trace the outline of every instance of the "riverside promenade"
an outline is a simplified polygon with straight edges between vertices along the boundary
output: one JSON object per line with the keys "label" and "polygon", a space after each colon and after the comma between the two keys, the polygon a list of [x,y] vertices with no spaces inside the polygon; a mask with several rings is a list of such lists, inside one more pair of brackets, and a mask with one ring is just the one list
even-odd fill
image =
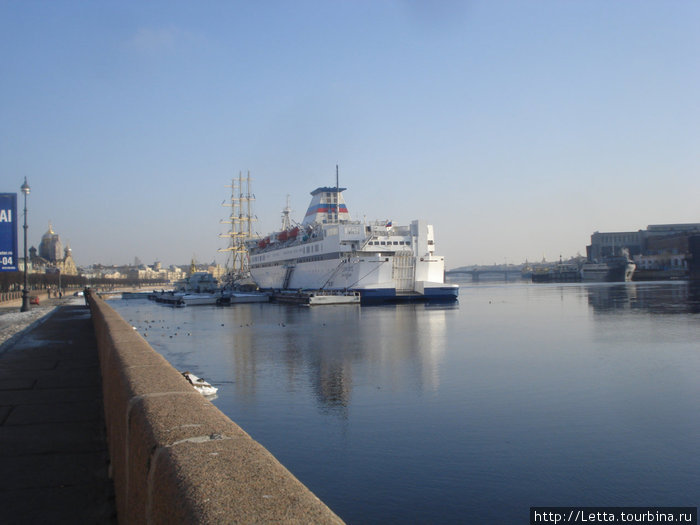
{"label": "riverside promenade", "polygon": [[32,306],[32,311],[19,313],[19,302],[0,303],[0,496],[1,522],[5,524],[48,523],[117,523],[113,484],[108,475],[109,456],[106,441],[100,370],[96,342],[89,309],[84,304],[83,298],[43,299],[41,306]]}
{"label": "riverside promenade", "polygon": [[47,299],[29,312],[19,312],[19,305],[0,303],[0,524],[46,523],[211,524],[236,523],[343,524],[340,519],[266,450],[198,392],[124,320],[96,294],[89,293],[89,310],[82,298]]}

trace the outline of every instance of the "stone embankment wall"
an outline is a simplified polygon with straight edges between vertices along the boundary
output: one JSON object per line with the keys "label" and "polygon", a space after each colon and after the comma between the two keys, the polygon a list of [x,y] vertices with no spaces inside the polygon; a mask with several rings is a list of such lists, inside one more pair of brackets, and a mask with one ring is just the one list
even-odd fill
{"label": "stone embankment wall", "polygon": [[22,295],[22,291],[17,291],[13,292],[4,292],[0,293],[0,303],[2,303],[12,301],[19,299],[21,300]]}
{"label": "stone embankment wall", "polygon": [[275,459],[272,455],[200,394],[118,314],[93,292],[87,295],[97,338],[102,372],[105,414],[119,522],[132,524],[152,523],[343,523],[336,515]]}

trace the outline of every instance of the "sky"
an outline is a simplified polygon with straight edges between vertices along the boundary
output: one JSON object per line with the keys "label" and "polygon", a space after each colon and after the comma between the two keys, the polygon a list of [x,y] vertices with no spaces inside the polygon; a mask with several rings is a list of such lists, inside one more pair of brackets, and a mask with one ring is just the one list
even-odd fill
{"label": "sky", "polygon": [[397,226],[419,218],[435,226],[436,252],[446,257],[446,267],[552,260],[584,253],[594,231],[636,231],[652,224],[700,222],[700,2],[677,0],[500,0],[206,1],[0,1],[0,192],[18,192],[25,177],[32,189],[28,199],[29,244],[37,247],[50,222],[79,265],[132,263],[136,257],[145,263],[225,262],[226,224],[231,178],[250,172],[257,232],[263,235],[278,229],[288,194],[293,218],[301,222],[315,187],[335,185],[336,164],[350,214],[357,220],[391,219]]}

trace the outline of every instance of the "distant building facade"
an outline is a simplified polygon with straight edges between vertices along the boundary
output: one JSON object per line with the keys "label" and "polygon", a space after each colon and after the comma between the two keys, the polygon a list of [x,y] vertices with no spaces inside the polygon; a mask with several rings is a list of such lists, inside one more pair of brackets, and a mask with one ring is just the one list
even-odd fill
{"label": "distant building facade", "polygon": [[62,258],[63,250],[59,235],[53,231],[51,223],[49,223],[49,230],[43,235],[39,245],[38,256],[50,262],[54,262]]}
{"label": "distant building facade", "polygon": [[186,275],[181,268],[174,266],[167,268],[163,268],[160,262],[156,261],[153,265],[149,266],[145,265],[106,266],[99,264],[94,265],[83,271],[83,275],[93,278],[113,279],[150,280],[168,281],[172,282],[183,279]]}
{"label": "distant building facade", "polygon": [[74,261],[71,248],[67,245],[64,249],[59,236],[53,229],[49,222],[49,230],[42,236],[38,251],[34,246],[29,249],[29,267],[35,273],[48,273],[59,272],[64,275],[78,275],[78,270]]}
{"label": "distant building facade", "polygon": [[591,235],[591,244],[586,247],[587,257],[589,261],[599,261],[606,257],[612,256],[618,253],[621,248],[627,249],[632,257],[643,253],[645,240],[643,229],[636,232],[596,232]]}
{"label": "distant building facade", "polygon": [[646,230],[641,230],[634,232],[596,232],[591,235],[591,244],[586,247],[588,261],[601,261],[606,257],[619,253],[619,249],[626,248],[637,265],[638,270],[651,270],[687,272],[689,267],[690,253],[690,245],[689,241],[691,237],[700,235],[700,223],[649,225]]}

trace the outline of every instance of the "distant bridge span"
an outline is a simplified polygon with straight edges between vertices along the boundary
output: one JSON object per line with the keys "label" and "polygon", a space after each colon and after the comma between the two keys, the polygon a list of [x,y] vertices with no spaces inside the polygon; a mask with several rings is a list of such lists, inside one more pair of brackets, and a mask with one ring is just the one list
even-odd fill
{"label": "distant bridge span", "polygon": [[506,270],[500,269],[474,269],[472,270],[451,270],[445,272],[446,276],[457,275],[470,275],[473,282],[478,282],[481,276],[490,275],[502,276],[505,281],[509,281],[509,277],[514,277],[521,278],[521,270],[517,269],[510,269]]}

